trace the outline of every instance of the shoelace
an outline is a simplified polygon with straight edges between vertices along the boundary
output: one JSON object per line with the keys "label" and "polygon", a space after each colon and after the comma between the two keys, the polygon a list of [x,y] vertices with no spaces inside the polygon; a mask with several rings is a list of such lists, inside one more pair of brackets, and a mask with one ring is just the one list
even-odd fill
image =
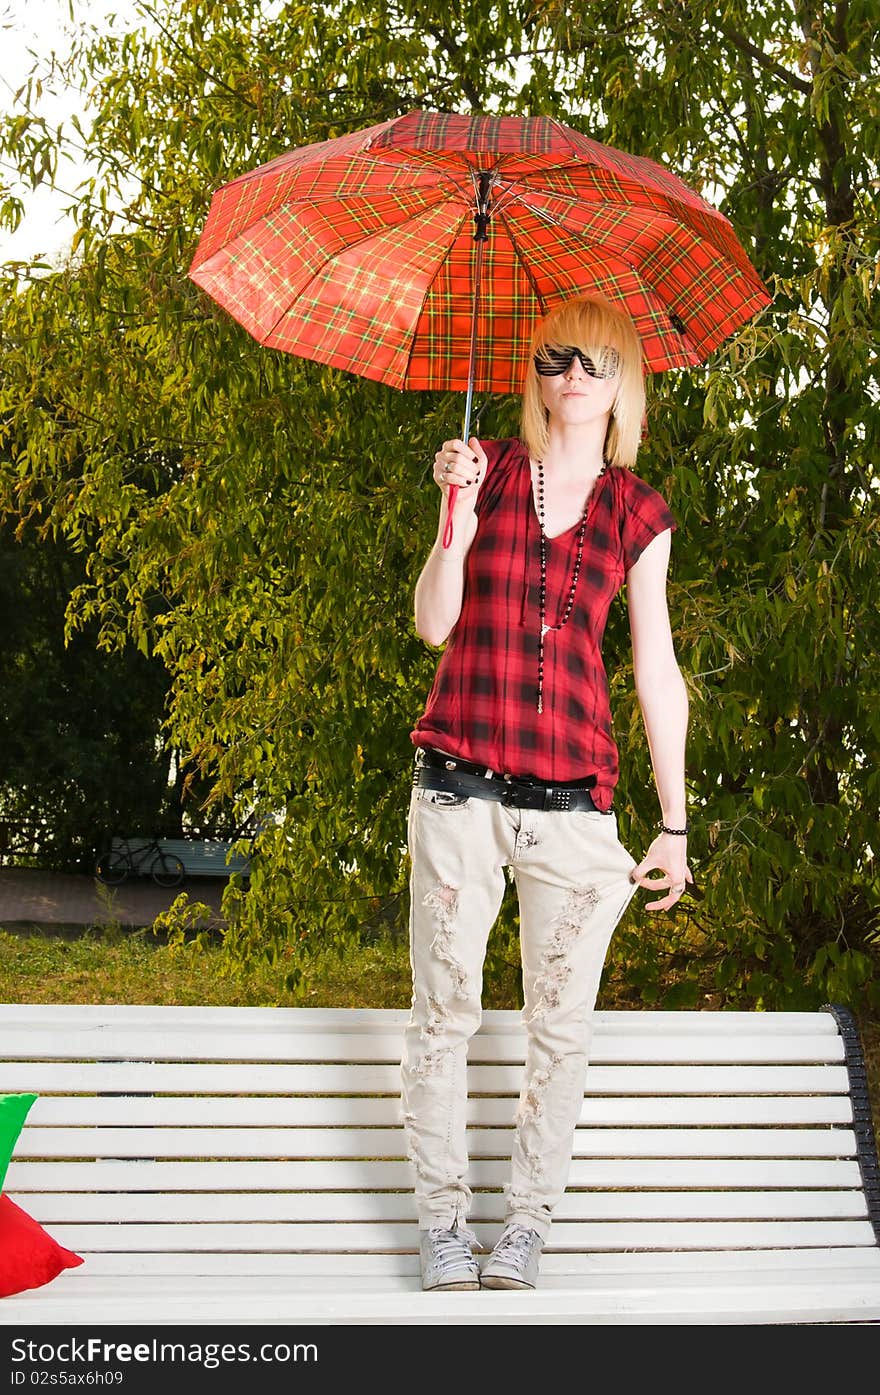
{"label": "shoelace", "polygon": [[467,1228],[460,1227],[454,1230],[438,1226],[430,1228],[429,1234],[435,1239],[435,1251],[438,1264],[441,1269],[460,1265],[463,1259],[462,1248],[468,1249],[467,1259],[473,1263],[475,1268],[479,1268],[469,1248],[478,1241],[476,1235]]}
{"label": "shoelace", "polygon": [[495,1247],[494,1253],[497,1258],[513,1263],[519,1266],[523,1266],[529,1257],[533,1241],[532,1236],[536,1233],[527,1228],[517,1226],[505,1231]]}

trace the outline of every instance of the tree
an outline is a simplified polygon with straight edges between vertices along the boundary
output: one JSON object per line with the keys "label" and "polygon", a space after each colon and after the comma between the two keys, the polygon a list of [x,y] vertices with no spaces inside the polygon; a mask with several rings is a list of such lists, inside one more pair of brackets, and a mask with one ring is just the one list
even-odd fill
{"label": "tree", "polygon": [[570,99],[606,102],[609,141],[639,150],[636,111],[662,110],[661,152],[724,192],[717,204],[747,236],[759,269],[775,293],[772,312],[730,346],[727,371],[667,376],[657,384],[665,410],[655,412],[654,453],[671,464],[672,491],[689,545],[678,549],[679,644],[688,664],[696,720],[690,749],[697,795],[706,815],[706,888],[725,887],[712,935],[725,950],[715,972],[719,987],[794,1006],[821,983],[834,996],[872,975],[866,948],[876,941],[877,704],[874,654],[877,646],[876,395],[877,93],[871,5],[800,3],[761,11],[703,1],[629,10],[607,6],[607,28],[553,7],[555,33],[581,59]]}
{"label": "tree", "polygon": [[[288,149],[423,107],[553,114],[605,142],[666,162],[727,213],[775,301],[703,368],[654,377],[639,473],[665,492],[679,521],[669,598],[692,705],[688,771],[696,826],[691,855],[705,899],[663,926],[636,907],[618,937],[611,970],[645,1002],[692,1005],[708,984],[721,1000],[794,1007],[869,995],[877,909],[878,707],[871,675],[879,638],[876,567],[876,300],[872,280],[877,221],[876,67],[867,5],[774,4],[757,15],[741,0],[618,5],[362,2],[284,4],[269,21],[255,1],[142,5],[139,31],[84,37],[70,63],[93,92],[94,124],[74,136],[101,160],[101,172],[75,205],[79,229],[68,265],[11,287],[5,310],[3,406],[22,444],[0,484],[5,511],[55,529],[88,552],[88,581],[73,594],[70,625],[96,624],[102,645],[137,644],[169,671],[168,733],[210,792],[259,827],[248,894],[233,882],[225,896],[230,953],[238,960],[295,949],[300,964],[312,941],[406,918],[405,832],[411,729],[438,659],[413,634],[411,588],[434,534],[437,503],[428,468],[438,441],[460,430],[460,394],[405,394],[260,347],[188,283],[186,273],[214,187]],[[619,800],[621,836],[633,850],[647,845],[656,816],[647,752],[632,695],[624,594],[609,620],[606,655],[623,766]],[[2,146],[34,180],[56,160],[58,140],[34,114],[7,123]],[[483,405],[482,435],[516,434],[518,402],[500,396]],[[493,952],[513,956],[514,907],[507,899]]]}
{"label": "tree", "polygon": [[31,528],[17,541],[8,526],[0,530],[0,610],[6,618],[0,661],[0,752],[0,812],[4,848],[38,865],[62,871],[92,871],[99,850],[114,833],[167,830],[173,803],[161,731],[168,677],[162,664],[131,649],[107,655],[98,654],[90,629],[78,632],[65,644],[65,613],[73,587],[83,579],[83,559],[72,555],[62,541],[36,539]]}

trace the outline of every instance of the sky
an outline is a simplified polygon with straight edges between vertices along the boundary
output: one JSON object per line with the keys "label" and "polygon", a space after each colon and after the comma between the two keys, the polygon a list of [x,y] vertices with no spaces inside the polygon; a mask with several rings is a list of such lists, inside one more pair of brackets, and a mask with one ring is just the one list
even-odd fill
{"label": "sky", "polygon": [[[34,63],[33,54],[46,61],[54,51],[61,58],[69,52],[71,36],[84,23],[93,24],[106,23],[110,14],[117,15],[116,28],[133,27],[137,20],[134,0],[0,0],[0,99],[5,113],[24,109],[15,106],[14,97]],[[10,166],[0,163],[0,178],[26,201],[27,214],[16,233],[0,228],[0,262],[40,255],[52,263],[68,246],[74,227],[62,213],[80,181],[89,173],[83,164],[66,160],[59,166],[58,181],[65,192],[54,191],[42,186],[34,192],[17,186]],[[68,88],[53,94],[46,92],[37,110],[56,125],[76,113],[86,119],[85,94]]]}

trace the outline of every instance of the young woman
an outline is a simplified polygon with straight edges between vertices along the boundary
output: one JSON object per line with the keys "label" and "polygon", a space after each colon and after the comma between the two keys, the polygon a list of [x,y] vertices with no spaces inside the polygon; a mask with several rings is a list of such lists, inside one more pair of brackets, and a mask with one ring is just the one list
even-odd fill
{"label": "young woman", "polygon": [[[401,1068],[403,1119],[416,1180],[423,1288],[534,1287],[553,1209],[565,1188],[583,1095],[595,999],[611,934],[639,886],[663,890],[647,910],[673,908],[692,877],[686,861],[685,748],[688,714],[686,690],[675,656],[666,600],[666,579],[674,519],[660,494],[633,473],[645,407],[641,345],[631,319],[600,296],[569,300],[546,315],[533,336],[522,403],[521,439],[446,441],[435,456],[434,480],[442,491],[438,535],[415,589],[415,625],[425,642],[445,647],[424,712],[411,734],[416,751],[409,828],[413,997]],[[505,1198],[506,1227],[481,1273],[471,1250],[477,1239],[465,1225],[471,1200],[466,1174],[467,1048],[481,1018],[482,969],[488,936],[502,904],[506,867],[512,870],[519,906],[527,1055]],[[635,685],[647,735],[660,808],[660,830],[639,864],[619,841],[612,803],[618,767],[601,646],[609,606],[626,581]],[[451,541],[444,547],[451,487],[456,487]]]}

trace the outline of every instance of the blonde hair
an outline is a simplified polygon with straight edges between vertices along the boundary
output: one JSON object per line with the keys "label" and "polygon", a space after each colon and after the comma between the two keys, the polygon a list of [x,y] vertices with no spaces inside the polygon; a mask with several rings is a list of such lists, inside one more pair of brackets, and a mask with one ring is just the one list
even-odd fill
{"label": "blonde hair", "polygon": [[600,294],[591,294],[563,302],[550,310],[536,326],[531,339],[525,383],[522,396],[521,435],[532,457],[539,460],[545,458],[549,443],[549,413],[543,401],[539,376],[533,362],[534,353],[549,345],[572,345],[596,360],[603,345],[613,345],[621,354],[620,376],[604,447],[604,454],[610,465],[633,466],[640,444],[646,400],[641,342],[631,317]]}

